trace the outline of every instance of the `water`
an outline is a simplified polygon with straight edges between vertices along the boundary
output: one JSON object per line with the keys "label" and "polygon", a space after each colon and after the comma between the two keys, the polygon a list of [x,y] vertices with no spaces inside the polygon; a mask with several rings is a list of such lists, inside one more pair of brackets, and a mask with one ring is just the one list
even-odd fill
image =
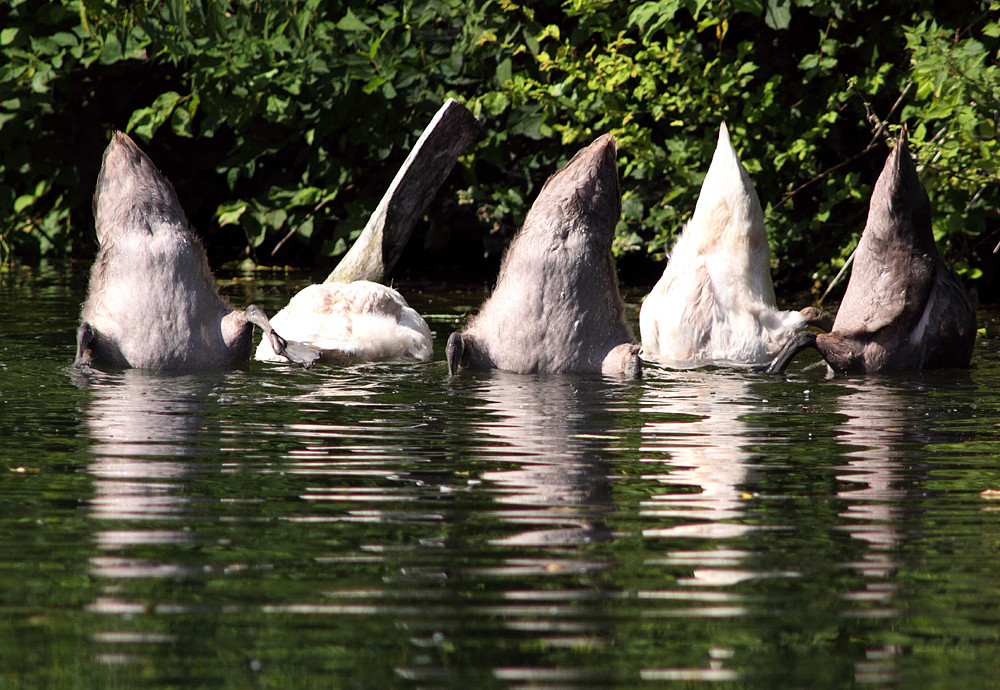
{"label": "water", "polygon": [[[638,384],[587,376],[530,376],[468,372],[448,380],[443,343],[458,319],[482,294],[436,287],[399,285],[436,331],[436,361],[424,364],[385,363],[311,371],[256,362],[219,374],[73,373],[74,333],[86,278],[74,270],[0,275],[0,687],[10,687],[661,687],[993,688],[1000,663],[1000,504],[988,491],[1000,489],[1000,326],[997,310],[983,310],[973,370],[831,379],[804,353],[784,377],[712,369],[677,372],[650,367]],[[237,305],[255,300],[273,312],[302,281],[238,280],[224,288]]]}

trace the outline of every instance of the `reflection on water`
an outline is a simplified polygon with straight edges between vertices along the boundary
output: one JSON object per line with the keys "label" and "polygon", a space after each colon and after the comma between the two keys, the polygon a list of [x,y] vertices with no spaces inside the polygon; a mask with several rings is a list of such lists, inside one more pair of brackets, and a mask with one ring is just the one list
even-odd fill
{"label": "reflection on water", "polygon": [[678,489],[668,493],[659,493],[645,504],[645,514],[679,521],[675,527],[649,529],[646,536],[702,538],[729,538],[744,535],[750,528],[741,522],[744,512],[744,485],[751,481],[748,452],[743,449],[748,443],[748,428],[739,418],[745,413],[749,387],[748,382],[727,372],[696,371],[680,371],[662,386],[651,387],[643,392],[643,412],[647,421],[643,425],[644,448],[655,457],[662,456],[663,473],[650,474],[646,478]]}
{"label": "reflection on water", "polygon": [[[88,608],[96,614],[127,615],[149,613],[155,602],[133,601],[120,597],[120,580],[181,578],[203,574],[203,566],[130,556],[131,552],[157,547],[181,548],[194,542],[194,533],[189,529],[169,527],[189,519],[194,500],[185,494],[185,481],[195,473],[195,467],[188,459],[206,454],[207,434],[201,412],[213,383],[212,377],[151,373],[136,369],[112,374],[96,372],[75,375],[91,396],[85,415],[88,433],[93,442],[89,472],[94,478],[94,494],[90,501],[90,512],[100,527],[93,533],[99,554],[90,558],[91,574],[105,582],[101,595]],[[132,655],[119,651],[140,645],[148,648],[175,643],[178,636],[113,629],[95,632],[91,637],[102,650],[96,657],[105,664],[116,665],[136,661]]]}
{"label": "reflection on water", "polygon": [[[499,558],[492,564],[467,568],[462,577],[506,584],[489,612],[503,621],[503,626],[543,649],[604,650],[614,639],[604,611],[615,594],[593,580],[598,574],[611,572],[617,564],[592,547],[612,538],[605,519],[613,508],[609,471],[608,440],[613,437],[606,411],[615,387],[599,377],[525,376],[495,371],[484,374],[469,394],[486,402],[476,431],[489,440],[479,461],[496,469],[481,471],[482,488],[496,505],[486,515],[499,523],[488,543],[497,548]],[[495,667],[492,675],[503,683],[592,683],[611,678],[592,669],[522,665]],[[537,587],[530,584],[569,577],[588,580],[588,587]]]}
{"label": "reflection on water", "polygon": [[602,519],[612,508],[607,455],[602,442],[610,436],[604,411],[608,405],[606,384],[599,380],[564,376],[536,377],[490,371],[488,380],[471,392],[486,401],[484,419],[478,431],[493,442],[483,460],[510,468],[482,472],[480,478],[489,483],[496,502],[512,508],[494,511],[495,516],[517,528],[532,524],[533,529],[497,539],[493,543],[509,545],[580,545],[608,539],[610,535]]}
{"label": "reflection on water", "polygon": [[[845,485],[836,495],[848,505],[839,515],[846,521],[841,528],[868,546],[859,561],[850,563],[864,578],[865,589],[844,593],[843,598],[861,608],[844,614],[891,619],[898,614],[893,605],[897,587],[894,576],[898,567],[897,552],[900,543],[901,501],[905,496],[906,477],[900,464],[905,458],[905,451],[896,449],[897,444],[908,441],[908,435],[917,433],[905,415],[905,403],[891,385],[883,385],[873,381],[871,386],[857,389],[839,399],[840,409],[847,417],[841,428],[841,442],[859,448],[845,453],[846,464],[837,468],[837,479]],[[895,657],[899,650],[891,644],[866,649],[866,659],[855,664],[855,681],[859,683],[884,683],[894,681],[896,676]]]}
{"label": "reflection on water", "polygon": [[847,416],[840,428],[840,442],[858,448],[845,452],[846,464],[837,467],[837,479],[847,485],[836,493],[848,506],[839,515],[847,521],[843,527],[854,538],[867,543],[869,547],[862,562],[854,565],[867,578],[886,578],[891,576],[897,567],[894,553],[902,538],[898,531],[907,477],[901,464],[922,436],[919,419],[908,418],[905,401],[895,387],[884,382],[873,381],[869,387],[855,389],[839,399],[839,409]]}
{"label": "reflection on water", "polygon": [[[862,575],[865,589],[845,592],[842,598],[853,605],[843,615],[867,618],[892,619],[900,615],[894,604],[899,587],[895,578],[902,565],[898,552],[905,537],[902,526],[907,521],[904,512],[908,493],[914,491],[912,467],[921,446],[934,438],[930,426],[933,421],[908,409],[908,391],[902,388],[903,379],[872,377],[863,382],[853,382],[850,391],[838,399],[839,410],[846,416],[839,428],[839,440],[851,449],[844,453],[845,464],[836,467],[838,481],[843,484],[836,494],[847,506],[839,515],[845,522],[839,527],[867,546],[860,559],[847,564]],[[856,663],[855,680],[859,683],[884,683],[894,681],[897,675],[896,658],[901,651],[895,644],[889,644],[866,649],[866,659]]]}
{"label": "reflection on water", "polygon": [[995,566],[1000,514],[982,491],[1000,488],[1000,329],[981,339],[971,372],[831,379],[803,364],[782,378],[722,369],[674,371],[651,366],[638,383],[583,376],[521,376],[487,371],[447,377],[442,347],[454,319],[438,320],[438,360],[419,364],[387,363],[312,370],[255,363],[221,374],[94,373],[82,381],[67,372],[83,284],[30,289],[4,287],[0,276],[0,360],[0,549],[0,685],[23,687],[643,687],[703,685],[761,687],[988,687],[1000,647],[1000,577]]}
{"label": "reflection on water", "polygon": [[[740,582],[776,575],[754,570],[744,564],[749,552],[731,545],[734,540],[749,533],[753,528],[747,523],[745,505],[753,475],[746,446],[750,443],[748,426],[742,421],[751,394],[749,382],[731,372],[708,370],[686,370],[667,373],[653,369],[646,374],[657,382],[643,389],[643,456],[648,464],[643,479],[664,486],[643,503],[641,514],[662,527],[646,527],[642,536],[676,545],[662,557],[646,559],[647,566],[689,573],[676,578],[677,588],[640,591],[639,597],[650,602],[676,602],[679,608],[660,614],[697,617],[738,617],[746,614],[749,601],[727,589]],[[740,676],[731,666],[732,648],[716,646],[705,650],[701,668],[656,667],[642,669],[643,680],[670,681],[734,681]]]}
{"label": "reflection on water", "polygon": [[[87,385],[92,397],[85,415],[88,432],[93,442],[93,457],[88,470],[94,477],[95,495],[90,501],[92,517],[102,520],[137,521],[169,521],[183,519],[193,500],[183,494],[184,480],[194,472],[194,465],[185,459],[207,454],[205,420],[198,414],[213,383],[202,376],[182,376],[129,370],[115,374],[92,373]],[[178,543],[190,540],[190,534],[178,531],[151,530],[143,523],[143,529],[100,531],[95,536],[102,549],[114,550],[118,546],[165,542]],[[108,558],[94,564],[99,575]]]}
{"label": "reflection on water", "polygon": [[[664,520],[672,526],[646,529],[644,537],[680,539],[699,548],[674,551],[664,562],[669,565],[687,566],[692,569],[691,577],[679,579],[679,584],[689,586],[727,586],[755,578],[795,576],[788,572],[761,571],[739,566],[748,553],[728,546],[727,541],[746,536],[756,529],[747,520],[746,504],[753,496],[754,474],[750,447],[756,439],[756,431],[741,418],[758,404],[750,381],[727,371],[690,371],[675,372],[668,383],[644,391],[643,406],[646,421],[643,425],[644,449],[659,461],[665,471],[645,476],[676,490],[657,494],[643,504],[643,514]],[[716,545],[705,549],[704,543]]]}

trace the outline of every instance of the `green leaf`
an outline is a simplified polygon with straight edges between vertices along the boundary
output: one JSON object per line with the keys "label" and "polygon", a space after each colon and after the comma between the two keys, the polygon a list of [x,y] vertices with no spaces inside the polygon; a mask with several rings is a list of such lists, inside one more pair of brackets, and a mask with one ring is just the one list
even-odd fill
{"label": "green leaf", "polygon": [[767,0],[767,8],[765,14],[765,23],[771,28],[775,30],[785,30],[789,28],[791,19],[791,4],[790,0]]}
{"label": "green leaf", "polygon": [[133,112],[126,128],[126,132],[135,134],[146,141],[151,140],[156,131],[169,119],[181,97],[177,92],[171,91],[162,94],[156,98],[151,106],[139,109]]}
{"label": "green leaf", "polygon": [[239,203],[234,205],[222,206],[218,208],[216,213],[219,225],[224,226],[230,224],[238,224],[239,220],[247,209],[247,203]]}
{"label": "green leaf", "polygon": [[498,64],[496,72],[496,79],[499,86],[501,87],[512,79],[512,63],[510,58],[506,58]]}
{"label": "green leaf", "polygon": [[33,195],[26,194],[20,196],[15,200],[13,208],[15,214],[19,214],[32,205],[36,201],[36,197]]}
{"label": "green leaf", "polygon": [[358,17],[351,9],[348,9],[344,17],[336,23],[336,29],[346,32],[366,32],[370,30],[368,26],[362,21]]}

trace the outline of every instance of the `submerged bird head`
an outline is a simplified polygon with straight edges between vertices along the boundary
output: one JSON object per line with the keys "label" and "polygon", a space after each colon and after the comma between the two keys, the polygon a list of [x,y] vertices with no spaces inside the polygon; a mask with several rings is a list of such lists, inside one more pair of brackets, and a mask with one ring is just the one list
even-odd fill
{"label": "submerged bird head", "polygon": [[116,236],[137,232],[154,234],[160,231],[189,232],[186,218],[172,185],[163,177],[149,158],[136,145],[129,136],[116,131],[103,156],[102,165],[93,199],[93,209],[99,244],[103,246]]}

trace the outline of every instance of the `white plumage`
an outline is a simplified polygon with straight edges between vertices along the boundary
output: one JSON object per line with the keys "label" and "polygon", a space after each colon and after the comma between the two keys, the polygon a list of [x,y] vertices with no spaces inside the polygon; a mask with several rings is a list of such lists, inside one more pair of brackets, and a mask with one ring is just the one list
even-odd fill
{"label": "white plumage", "polygon": [[[271,324],[287,338],[306,343],[322,351],[322,361],[339,364],[389,359],[410,358],[427,361],[431,358],[433,345],[430,329],[424,320],[396,290],[375,282],[355,281],[348,283],[327,283],[310,285],[296,294],[287,305],[271,319]],[[264,338],[256,350],[255,359],[266,361],[283,361],[274,352],[269,342]]]}
{"label": "white plumage", "polygon": [[805,328],[807,321],[798,311],[778,311],[770,271],[770,257],[762,210],[755,190],[730,141],[727,128],[723,122],[713,160],[703,183],[694,213],[672,250],[662,277],[644,301],[640,311],[640,327],[643,356],[653,359],[688,362],[711,361],[757,363],[768,361],[793,334]]}

